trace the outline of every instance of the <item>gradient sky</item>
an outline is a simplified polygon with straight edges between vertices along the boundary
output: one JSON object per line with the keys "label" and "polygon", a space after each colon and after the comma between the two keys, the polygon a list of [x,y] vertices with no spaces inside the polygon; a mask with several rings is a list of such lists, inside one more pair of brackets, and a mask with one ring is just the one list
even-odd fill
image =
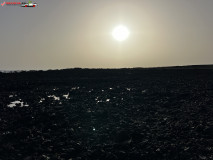
{"label": "gradient sky", "polygon": [[[43,69],[57,69],[78,67],[89,68],[108,68],[131,67],[149,67],[179,65],[204,64],[212,64],[213,56],[213,0],[37,0],[38,8],[24,8],[16,6],[0,6],[0,70],[20,70]],[[122,42],[116,41],[111,35],[113,28],[121,23],[129,28],[130,34],[128,39]]]}

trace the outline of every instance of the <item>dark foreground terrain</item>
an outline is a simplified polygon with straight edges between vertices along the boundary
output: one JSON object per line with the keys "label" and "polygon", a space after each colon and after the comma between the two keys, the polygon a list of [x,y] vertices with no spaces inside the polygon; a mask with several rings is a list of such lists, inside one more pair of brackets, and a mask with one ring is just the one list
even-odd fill
{"label": "dark foreground terrain", "polygon": [[119,69],[111,70],[71,69],[56,71],[36,71],[16,73],[0,73],[0,160],[80,160],[84,159],[93,160],[117,160],[115,159],[128,160],[209,160],[213,160],[213,69],[209,68],[183,68],[185,67],[177,68],[144,69]]}

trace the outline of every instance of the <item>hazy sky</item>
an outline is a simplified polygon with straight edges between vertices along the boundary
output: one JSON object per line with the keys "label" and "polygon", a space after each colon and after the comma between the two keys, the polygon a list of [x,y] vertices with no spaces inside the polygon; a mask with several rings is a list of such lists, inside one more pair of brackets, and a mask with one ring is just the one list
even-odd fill
{"label": "hazy sky", "polygon": [[[77,67],[100,68],[137,67],[169,66],[174,65],[207,64],[212,64],[213,60],[213,0],[37,0],[38,7],[34,8],[24,8],[16,6],[0,6],[0,70],[56,69]],[[122,42],[116,41],[112,36],[112,29],[122,23],[129,29],[130,33],[129,38]]]}

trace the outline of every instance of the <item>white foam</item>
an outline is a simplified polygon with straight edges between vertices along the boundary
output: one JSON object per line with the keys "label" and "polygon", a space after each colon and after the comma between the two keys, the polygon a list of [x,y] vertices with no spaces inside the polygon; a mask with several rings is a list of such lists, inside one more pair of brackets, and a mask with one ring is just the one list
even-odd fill
{"label": "white foam", "polygon": [[69,92],[67,95],[63,95],[63,97],[67,98],[65,99],[70,99],[69,96]]}
{"label": "white foam", "polygon": [[38,102],[41,103],[46,99],[44,98],[40,98],[42,99]]}
{"label": "white foam", "polygon": [[6,105],[11,108],[15,107],[17,104],[20,104],[20,107],[28,107],[29,106],[26,102],[25,106],[23,101],[20,100],[22,99],[11,102],[9,105]]}
{"label": "white foam", "polygon": [[77,90],[81,87],[72,87],[71,90]]}
{"label": "white foam", "polygon": [[142,90],[142,93],[146,93],[148,91],[146,90]]}
{"label": "white foam", "polygon": [[50,95],[47,97],[51,98],[49,97],[53,97],[55,101],[56,100],[60,100],[60,97],[56,97],[55,95]]}
{"label": "white foam", "polygon": [[92,89],[88,91],[90,93],[94,90]]}
{"label": "white foam", "polygon": [[103,102],[101,99],[100,101],[98,100],[96,104],[99,103]]}

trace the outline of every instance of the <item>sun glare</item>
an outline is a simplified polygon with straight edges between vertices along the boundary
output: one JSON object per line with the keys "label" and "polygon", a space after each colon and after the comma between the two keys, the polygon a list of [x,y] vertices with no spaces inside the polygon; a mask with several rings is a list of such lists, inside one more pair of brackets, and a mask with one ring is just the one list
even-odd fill
{"label": "sun glare", "polygon": [[127,39],[129,35],[129,31],[128,28],[122,25],[115,27],[112,33],[112,35],[114,38],[115,39],[118,41],[123,41]]}

